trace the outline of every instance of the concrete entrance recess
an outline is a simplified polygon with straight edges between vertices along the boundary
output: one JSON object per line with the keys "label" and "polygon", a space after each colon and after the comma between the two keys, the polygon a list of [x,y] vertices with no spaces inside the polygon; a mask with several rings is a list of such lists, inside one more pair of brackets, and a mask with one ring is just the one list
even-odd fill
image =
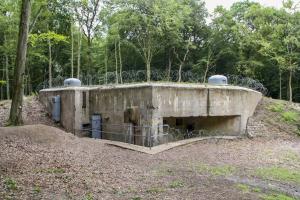
{"label": "concrete entrance recess", "polygon": [[[103,123],[102,130],[102,138],[132,143],[145,146],[149,139],[149,133],[154,139],[154,143],[164,143],[164,124],[171,128],[192,131],[205,129],[210,131],[214,135],[241,135],[245,133],[248,118],[252,116],[258,103],[262,99],[262,94],[253,90],[241,87],[224,85],[223,86],[195,84],[171,83],[142,83],[138,84],[115,85],[107,86],[81,87],[69,87],[46,89],[40,91],[39,96],[40,100],[51,113],[51,97],[58,95],[61,97],[61,111],[60,122],[65,129],[78,135],[82,135],[82,128],[90,126],[92,115],[96,114],[100,115]],[[131,130],[134,134],[134,139],[127,139],[128,132],[124,131],[124,124],[128,125],[126,130]],[[118,135],[104,133],[121,133]],[[142,128],[135,127],[146,126]]]}

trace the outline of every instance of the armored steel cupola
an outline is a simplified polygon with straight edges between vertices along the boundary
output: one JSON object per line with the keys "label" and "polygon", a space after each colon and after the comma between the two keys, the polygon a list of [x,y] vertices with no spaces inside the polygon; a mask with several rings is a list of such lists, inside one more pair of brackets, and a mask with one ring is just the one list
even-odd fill
{"label": "armored steel cupola", "polygon": [[214,75],[210,77],[209,76],[208,83],[208,84],[217,85],[227,85],[228,83],[227,77],[222,75]]}
{"label": "armored steel cupola", "polygon": [[81,81],[79,79],[73,78],[69,78],[65,80],[64,81],[64,86],[67,87],[77,87],[81,86]]}

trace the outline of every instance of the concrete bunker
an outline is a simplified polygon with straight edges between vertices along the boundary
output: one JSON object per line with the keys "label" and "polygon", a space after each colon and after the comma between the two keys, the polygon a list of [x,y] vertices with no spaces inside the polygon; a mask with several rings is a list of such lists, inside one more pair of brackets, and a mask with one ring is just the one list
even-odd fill
{"label": "concrete bunker", "polygon": [[241,135],[245,133],[248,118],[253,114],[258,102],[262,99],[262,94],[253,90],[241,87],[225,85],[208,85],[176,83],[140,83],[138,84],[114,85],[87,87],[68,87],[48,89],[41,90],[39,96],[41,101],[46,107],[50,107],[49,100],[54,96],[60,95],[61,99],[61,111],[60,122],[65,129],[79,136],[88,136],[92,131],[92,116],[96,114],[100,116],[101,120],[101,126],[99,130],[102,139],[114,140],[144,146],[153,146],[172,141],[192,137],[212,135]]}
{"label": "concrete bunker", "polygon": [[241,116],[200,116],[196,117],[164,117],[163,120],[164,125],[168,125],[172,129],[177,129],[180,133],[179,137],[186,138],[201,136],[225,135],[238,135],[240,130]]}

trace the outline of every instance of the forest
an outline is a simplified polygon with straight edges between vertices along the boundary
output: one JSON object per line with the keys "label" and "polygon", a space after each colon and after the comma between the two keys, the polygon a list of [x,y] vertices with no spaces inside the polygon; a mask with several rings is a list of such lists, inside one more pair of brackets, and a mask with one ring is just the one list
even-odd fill
{"label": "forest", "polygon": [[[31,9],[28,35],[26,67],[23,75],[25,95],[30,95],[45,87],[56,87],[58,81],[66,77],[76,77],[82,80],[87,84],[124,83],[131,81],[166,81],[189,82],[188,74],[193,74],[197,82],[204,83],[210,75],[216,74],[233,75],[249,78],[260,81],[268,90],[268,96],[291,101],[300,102],[300,66],[300,17],[299,4],[290,0],[283,1],[281,8],[267,7],[255,2],[246,0],[235,3],[228,10],[221,6],[217,7],[212,14],[208,12],[204,2],[199,0],[73,0],[31,0]],[[19,30],[21,6],[21,0],[1,0],[0,5],[0,99],[10,99],[14,90],[13,83]]]}

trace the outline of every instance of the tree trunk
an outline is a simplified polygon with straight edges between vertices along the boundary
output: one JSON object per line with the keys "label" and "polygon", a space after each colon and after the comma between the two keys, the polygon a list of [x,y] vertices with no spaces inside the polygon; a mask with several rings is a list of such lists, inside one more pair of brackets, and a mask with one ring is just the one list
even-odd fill
{"label": "tree trunk", "polygon": [[28,66],[30,66],[28,62],[27,69],[27,81],[28,79],[27,83],[28,85],[27,86],[28,90],[28,94],[31,95],[32,93],[31,77],[30,72],[30,67]]}
{"label": "tree trunk", "polygon": [[74,75],[74,41],[73,30],[73,26],[71,23],[71,76],[73,79]]}
{"label": "tree trunk", "polygon": [[5,52],[5,69],[6,85],[6,98],[9,99],[10,99],[10,91],[9,76],[9,68],[8,70],[9,63],[9,59],[7,54]]}
{"label": "tree trunk", "polygon": [[146,64],[147,78],[147,82],[150,82],[151,80],[151,61],[152,59],[151,50],[152,49],[148,48],[146,56]]}
{"label": "tree trunk", "polygon": [[203,84],[206,83],[206,80],[209,68],[209,61],[207,61],[206,66],[206,67],[203,79]]}
{"label": "tree trunk", "polygon": [[181,62],[179,66],[178,77],[178,82],[181,82],[182,77],[181,73],[182,75],[182,68],[183,62]]}
{"label": "tree trunk", "polygon": [[171,73],[172,64],[171,51],[169,51],[168,62],[168,69],[167,74],[168,72],[167,76],[167,80],[170,81],[170,77]]}
{"label": "tree trunk", "polygon": [[114,48],[115,52],[115,69],[116,81],[115,79],[117,85],[118,83],[118,60],[117,56],[118,58],[117,51],[117,44],[115,39],[114,46],[115,44],[115,50]]}
{"label": "tree trunk", "polygon": [[16,57],[14,73],[14,85],[13,83],[14,89],[12,99],[12,103],[11,105],[9,122],[13,125],[20,125],[23,123],[22,114],[23,92],[23,82],[25,70],[26,57],[27,51],[28,33],[30,17],[31,9],[31,0],[22,0],[22,6],[20,19],[19,32],[17,49],[16,53]]}
{"label": "tree trunk", "polygon": [[107,75],[108,61],[107,48],[105,45],[105,84],[107,84]]}
{"label": "tree trunk", "polygon": [[[3,86],[0,85],[0,99],[3,100],[4,98]],[[4,80],[5,74],[4,76],[4,71],[2,71],[2,75],[1,80]]]}
{"label": "tree trunk", "polygon": [[151,62],[149,58],[146,63],[146,67],[147,71],[146,69],[147,73],[147,82],[150,82],[151,80]]}
{"label": "tree trunk", "polygon": [[81,45],[82,45],[81,41],[82,41],[81,31],[79,28],[78,39],[78,45],[77,60],[77,76],[78,80],[80,77],[80,73],[81,57]]}
{"label": "tree trunk", "polygon": [[282,98],[282,73],[280,69],[279,71],[279,97],[280,101]]}
{"label": "tree trunk", "polygon": [[122,59],[121,52],[121,48],[120,39],[118,42],[119,57],[119,63],[120,77],[120,83],[122,84],[123,83],[122,74]]}
{"label": "tree trunk", "polygon": [[[10,99],[10,89],[9,74],[9,58],[7,54],[7,53],[6,51],[4,56],[5,58],[5,72],[6,88],[6,99]],[[4,45],[6,45],[7,39],[6,41],[6,36],[4,33]]]}
{"label": "tree trunk", "polygon": [[293,101],[293,97],[292,84],[292,80],[293,72],[291,69],[289,72],[289,102],[292,102]]}
{"label": "tree trunk", "polygon": [[91,75],[90,71],[91,73],[92,63],[92,43],[91,36],[89,36],[87,40],[88,49],[87,50],[88,61],[87,70],[87,74],[90,75]]}
{"label": "tree trunk", "polygon": [[186,60],[187,56],[189,52],[189,48],[188,46],[183,59],[180,63],[178,74],[178,82],[181,82],[182,76],[181,77],[182,69],[182,68]]}
{"label": "tree trunk", "polygon": [[50,39],[48,39],[48,43],[49,59],[48,67],[49,79],[49,88],[53,87],[52,86],[52,47]]}
{"label": "tree trunk", "polygon": [[210,56],[210,49],[208,52],[207,58],[206,67],[203,79],[203,83],[206,83],[206,80],[209,69],[210,63],[211,54]]}

